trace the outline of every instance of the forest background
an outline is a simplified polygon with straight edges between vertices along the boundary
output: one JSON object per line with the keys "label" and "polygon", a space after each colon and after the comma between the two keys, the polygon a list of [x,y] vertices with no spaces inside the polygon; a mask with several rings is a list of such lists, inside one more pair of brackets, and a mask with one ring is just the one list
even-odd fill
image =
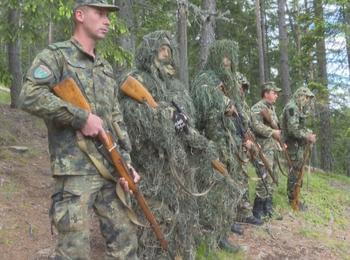
{"label": "forest background", "polygon": [[[298,86],[307,85],[316,94],[317,100],[313,114],[308,123],[310,127],[317,133],[318,139],[312,154],[312,165],[327,172],[333,172],[350,176],[350,2],[346,0],[193,0],[115,0],[114,3],[120,6],[120,13],[111,15],[112,27],[108,39],[101,43],[99,47],[100,53],[110,61],[117,74],[133,66],[134,51],[144,35],[155,30],[163,29],[171,31],[178,39],[180,54],[180,64],[179,77],[187,86],[205,64],[209,45],[216,39],[232,39],[239,43],[239,71],[247,77],[251,84],[248,102],[251,106],[260,99],[260,87],[262,83],[270,80],[274,81],[284,90],[277,105],[279,114]],[[11,107],[16,107],[19,93],[25,73],[38,52],[51,43],[68,39],[72,31],[71,12],[74,1],[50,0],[0,0],[0,91],[10,90],[11,96]]]}

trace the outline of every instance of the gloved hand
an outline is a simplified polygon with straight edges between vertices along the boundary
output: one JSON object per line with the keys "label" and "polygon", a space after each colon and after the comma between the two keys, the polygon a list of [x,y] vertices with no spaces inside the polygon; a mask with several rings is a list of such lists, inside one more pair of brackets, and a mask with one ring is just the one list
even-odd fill
{"label": "gloved hand", "polygon": [[173,116],[173,120],[175,127],[176,131],[179,132],[185,131],[186,133],[188,130],[188,120],[187,116],[183,113],[180,113],[176,111],[174,111]]}

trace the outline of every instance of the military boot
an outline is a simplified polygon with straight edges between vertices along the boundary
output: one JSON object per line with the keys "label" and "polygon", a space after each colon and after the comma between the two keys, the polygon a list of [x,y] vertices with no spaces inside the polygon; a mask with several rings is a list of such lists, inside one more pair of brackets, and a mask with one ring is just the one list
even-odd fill
{"label": "military boot", "polygon": [[263,209],[264,213],[264,216],[271,218],[273,214],[272,198],[273,197],[269,197],[265,199],[264,204],[264,211]]}
{"label": "military boot", "polygon": [[242,226],[239,224],[235,222],[235,224],[234,222],[231,226],[231,232],[235,233],[239,235],[243,235],[244,232]]}
{"label": "military boot", "polygon": [[253,213],[254,217],[261,221],[262,216],[263,218],[264,210],[264,202],[265,200],[259,197],[256,197],[254,201],[253,209]]}
{"label": "military boot", "polygon": [[218,243],[219,248],[227,252],[232,253],[236,253],[242,250],[240,246],[238,245],[233,244],[229,241],[227,237],[225,238],[221,238]]}
{"label": "military boot", "polygon": [[262,225],[263,223],[264,222],[260,219],[259,219],[253,215],[251,216],[250,216],[244,219],[243,222],[246,223],[254,225]]}

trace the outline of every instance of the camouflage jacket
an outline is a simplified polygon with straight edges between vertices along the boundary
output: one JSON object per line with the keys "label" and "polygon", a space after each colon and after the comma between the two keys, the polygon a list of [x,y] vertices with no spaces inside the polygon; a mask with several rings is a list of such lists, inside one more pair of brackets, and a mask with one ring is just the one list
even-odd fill
{"label": "camouflage jacket", "polygon": [[305,123],[306,116],[301,110],[296,103],[294,99],[293,99],[288,102],[283,111],[281,118],[281,125],[283,137],[287,144],[297,143],[302,146],[306,141],[307,135],[312,131],[306,128]]}
{"label": "camouflage jacket", "polygon": [[[53,44],[38,54],[27,74],[20,96],[20,105],[25,110],[44,119],[48,129],[49,148],[51,164],[53,175],[77,175],[96,174],[96,170],[87,157],[80,149],[77,145],[75,132],[83,127],[88,117],[88,112],[74,106],[62,100],[53,94],[52,90],[55,85],[68,77],[72,77],[80,88],[90,105],[93,113],[99,116],[104,122],[109,127],[113,122],[117,122],[123,130],[124,134],[127,135],[123,122],[122,114],[119,109],[117,97],[117,90],[112,68],[109,63],[97,55],[93,58],[83,50],[80,44],[72,38],[71,40]],[[111,169],[111,165],[106,161],[96,149],[92,139],[86,138],[89,153],[93,155]],[[121,151],[125,159],[129,162],[130,158],[127,151]]]}
{"label": "camouflage jacket", "polygon": [[270,113],[272,119],[277,126],[278,124],[278,118],[276,114],[274,106],[263,100],[261,100],[253,106],[252,105],[251,112],[251,126],[254,133],[256,137],[257,141],[262,147],[264,151],[272,150],[276,150],[277,146],[276,142],[272,136],[273,130],[271,126],[266,122],[264,120],[261,114],[261,111],[266,110]]}

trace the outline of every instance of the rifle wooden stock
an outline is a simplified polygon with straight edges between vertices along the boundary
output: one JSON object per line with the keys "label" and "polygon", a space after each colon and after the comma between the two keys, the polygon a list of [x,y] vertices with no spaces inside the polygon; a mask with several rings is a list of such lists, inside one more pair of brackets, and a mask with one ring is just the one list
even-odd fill
{"label": "rifle wooden stock", "polygon": [[[268,123],[272,129],[276,130],[280,130],[280,127],[272,120],[271,116],[268,112],[267,110],[262,110],[260,113],[266,123]],[[292,162],[288,153],[284,145],[281,140],[281,139],[276,139],[284,154],[287,161],[287,162],[289,169],[292,169]]]}
{"label": "rifle wooden stock", "polygon": [[[111,135],[105,131],[101,131],[98,135],[98,138],[104,146],[109,153],[113,162],[114,166],[119,173],[120,177],[124,178],[127,182],[129,187],[142,210],[145,216],[149,222],[156,236],[160,243],[163,250],[168,250],[168,244],[165,238],[155,217],[148,206],[142,193],[141,193],[131,177],[129,169],[125,163],[122,157],[116,147]],[[65,101],[84,110],[91,111],[90,105],[89,104],[83,95],[76,83],[72,78],[68,78],[57,84],[53,89],[54,93],[59,97]]]}
{"label": "rifle wooden stock", "polygon": [[309,157],[311,153],[311,146],[312,145],[308,144],[304,153],[303,160],[300,170],[297,177],[297,180],[294,186],[293,195],[293,199],[291,203],[292,209],[295,211],[299,211],[300,189],[301,191],[302,182],[304,174],[304,167],[309,158]]}
{"label": "rifle wooden stock", "polygon": [[150,107],[155,108],[159,107],[158,106],[158,105],[151,94],[150,93],[139,81],[131,76],[128,76],[126,80],[124,82],[121,87],[121,91],[126,95],[142,103],[147,103]]}
{"label": "rifle wooden stock", "polygon": [[227,170],[227,169],[223,163],[218,160],[212,160],[211,163],[212,167],[216,170],[221,174],[226,177],[230,175],[229,174]]}
{"label": "rifle wooden stock", "polygon": [[129,187],[142,210],[145,216],[149,222],[153,230],[163,249],[167,251],[168,245],[157,221],[151,211],[142,193],[141,193],[131,177],[130,171],[127,166],[124,162],[120,154],[115,147],[115,143],[112,138],[111,134],[103,131],[99,133],[98,138],[102,142],[104,146],[109,152],[114,165],[118,172],[120,176],[125,179],[128,183]]}

